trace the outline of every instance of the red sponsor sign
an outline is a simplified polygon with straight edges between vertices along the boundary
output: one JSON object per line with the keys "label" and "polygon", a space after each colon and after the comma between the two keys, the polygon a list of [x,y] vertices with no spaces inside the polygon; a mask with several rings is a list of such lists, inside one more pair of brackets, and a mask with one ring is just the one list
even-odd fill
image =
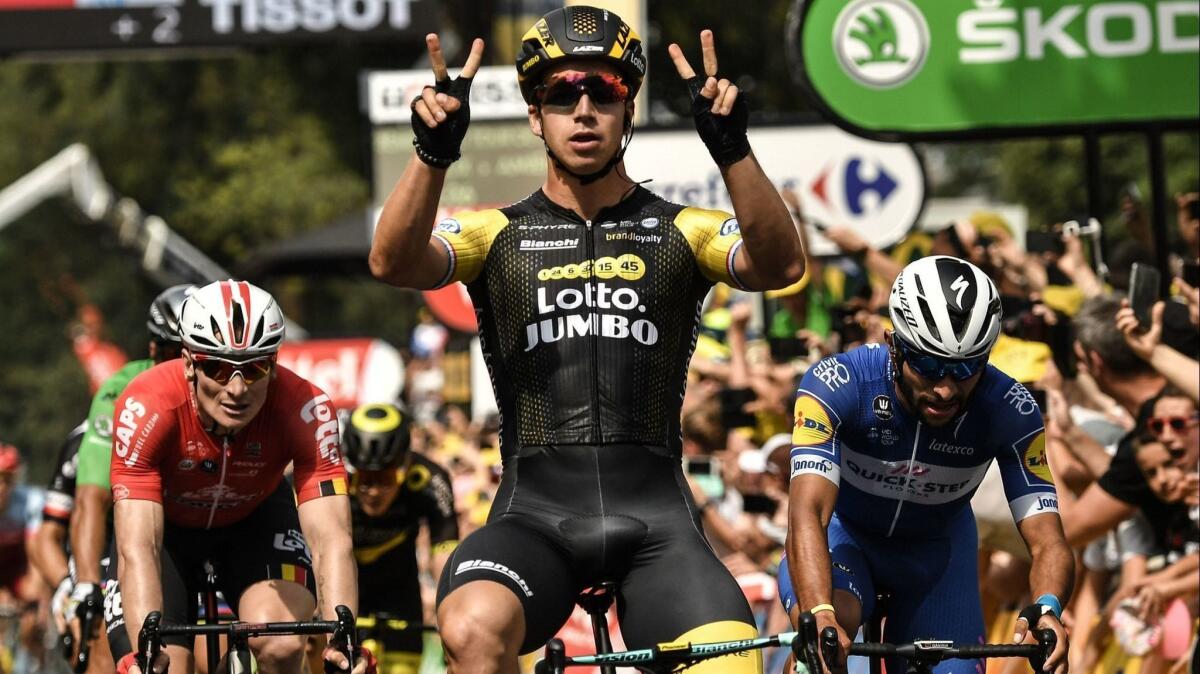
{"label": "red sponsor sign", "polygon": [[403,362],[396,349],[383,340],[367,338],[288,341],[282,345],[278,356],[280,364],[319,387],[329,396],[332,403],[337,409],[351,409],[367,402],[391,402],[397,400],[403,388],[404,378]]}
{"label": "red sponsor sign", "polygon": [[465,285],[461,283],[454,283],[440,289],[423,291],[423,296],[428,306],[436,318],[446,326],[458,331],[472,333],[477,332],[478,327],[474,311],[474,307]]}
{"label": "red sponsor sign", "polygon": [[113,344],[89,335],[82,335],[73,340],[73,350],[85,370],[89,383],[90,394],[95,394],[101,384],[124,365],[127,361],[127,356],[120,348]]}

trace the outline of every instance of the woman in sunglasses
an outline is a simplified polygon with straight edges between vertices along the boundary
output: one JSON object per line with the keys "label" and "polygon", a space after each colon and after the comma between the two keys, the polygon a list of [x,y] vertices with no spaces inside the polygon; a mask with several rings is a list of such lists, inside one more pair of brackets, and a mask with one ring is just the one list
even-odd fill
{"label": "woman in sunglasses", "polygon": [[1169,385],[1154,403],[1149,417],[1145,420],[1144,433],[1162,444],[1185,477],[1178,486],[1182,493],[1188,493],[1195,499],[1200,467],[1200,412],[1195,402],[1181,390]]}
{"label": "woman in sunglasses", "polygon": [[[427,288],[463,281],[474,304],[502,418],[503,481],[487,525],[465,538],[441,578],[437,619],[452,671],[516,673],[519,654],[540,648],[566,620],[580,591],[603,581],[618,582],[624,642],[634,649],[674,640],[711,641],[752,637],[757,632],[745,596],[704,540],[681,470],[680,409],[700,306],[715,281],[753,290],[786,287],[804,275],[803,248],[786,206],[750,151],[747,104],[729,78],[720,76],[712,31],[700,33],[704,74],[697,74],[676,44],[668,48],[677,72],[690,93],[695,124],[730,194],[734,213],[672,204],[630,180],[623,168],[623,154],[633,135],[635,100],[648,64],[638,32],[611,11],[578,4],[548,12],[523,35],[515,66],[531,132],[547,153],[545,181],[533,194],[508,207],[459,213],[434,225],[446,171],[458,157],[469,120],[469,86],[483,53],[483,41],[475,40],[460,77],[450,80],[436,35],[426,38],[435,79],[412,103],[415,153],[382,210],[369,261],[374,275],[392,285]],[[747,674],[762,671],[758,655],[699,665],[693,671]]]}
{"label": "woman in sunglasses", "polygon": [[[951,256],[929,256],[908,264],[892,284],[888,307],[894,330],[886,334],[887,349],[872,343],[818,362],[805,374],[796,399],[790,486],[787,561],[780,568],[780,596],[794,624],[803,610],[813,614],[820,630],[835,626],[843,654],[856,630],[873,614],[877,591],[892,594],[887,610],[888,641],[904,642],[930,634],[959,643],[980,643],[984,636],[977,572],[977,531],[969,501],[994,460],[998,465],[1010,511],[1032,557],[1030,584],[1036,601],[1022,611],[1011,633],[1023,638],[1030,629],[1054,629],[1059,642],[1046,663],[1046,671],[1061,674],[1067,669],[1067,635],[1059,618],[1073,584],[1073,556],[1065,540],[1057,508],[1057,496],[1045,453],[1045,435],[1038,404],[1024,387],[987,362],[1000,331],[1001,307],[997,288],[978,266]],[[936,674],[972,674],[983,669],[980,661],[960,660],[936,666]],[[845,672],[845,655],[825,664],[832,672]],[[902,659],[888,659],[887,671],[906,671]]]}
{"label": "woman in sunglasses", "polygon": [[[307,621],[318,606],[324,619],[335,619],[334,606],[345,605],[357,611],[357,578],[352,546],[346,474],[341,461],[338,422],[328,397],[319,388],[275,363],[285,330],[283,314],[269,293],[246,282],[220,281],[195,290],[183,303],[179,319],[184,358],[161,363],[133,379],[115,404],[111,469],[117,560],[109,567],[105,598],[124,611],[106,612],[110,645],[119,672],[140,672],[131,651],[147,613],[158,609],[167,624],[195,622],[198,585],[207,561],[217,568],[218,586],[243,622]],[[260,672],[280,674],[300,671],[305,647],[304,636],[250,639]],[[187,640],[165,637],[165,658],[150,665],[153,672],[192,672],[193,658]],[[346,656],[327,648],[323,658],[346,671]],[[355,662],[354,674],[368,671],[369,654]],[[294,489],[283,476],[289,463],[294,467]]]}

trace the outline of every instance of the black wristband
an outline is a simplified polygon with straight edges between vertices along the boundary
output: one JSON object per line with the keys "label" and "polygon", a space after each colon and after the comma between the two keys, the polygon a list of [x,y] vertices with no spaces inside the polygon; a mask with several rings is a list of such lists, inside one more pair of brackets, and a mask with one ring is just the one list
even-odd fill
{"label": "black wristband", "polygon": [[697,75],[687,81],[687,86],[692,99],[692,111],[697,131],[717,165],[723,167],[733,164],[747,156],[751,150],[747,135],[748,121],[748,108],[744,95],[740,93],[735,101],[729,114],[724,116],[714,115],[711,110],[713,99],[707,98],[700,93],[708,77]]}

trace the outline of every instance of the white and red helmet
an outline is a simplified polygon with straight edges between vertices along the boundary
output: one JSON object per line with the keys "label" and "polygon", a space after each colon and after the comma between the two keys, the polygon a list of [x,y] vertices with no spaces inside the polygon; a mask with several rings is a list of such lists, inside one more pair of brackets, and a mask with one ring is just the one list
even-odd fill
{"label": "white and red helmet", "polygon": [[244,281],[227,280],[210,283],[192,292],[184,302],[180,311],[180,333],[183,345],[191,352],[240,361],[276,354],[283,340],[285,332],[284,317],[273,297],[264,290]]}

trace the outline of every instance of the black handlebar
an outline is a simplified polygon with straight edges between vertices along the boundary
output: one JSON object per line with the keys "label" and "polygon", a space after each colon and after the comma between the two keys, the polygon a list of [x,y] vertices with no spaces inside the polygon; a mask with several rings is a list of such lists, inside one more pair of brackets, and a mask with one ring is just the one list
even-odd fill
{"label": "black handlebar", "polygon": [[[213,634],[223,634],[228,636],[231,642],[242,641],[254,636],[332,634],[330,645],[342,652],[348,659],[350,671],[354,667],[359,651],[354,615],[347,606],[339,605],[335,608],[336,620],[328,621],[315,620],[305,621],[261,623],[248,623],[165,625],[161,623],[162,617],[160,611],[152,611],[146,618],[139,632],[136,661],[144,674],[151,674],[147,664],[154,662],[162,652],[162,637],[176,635],[191,636]],[[326,674],[338,674],[347,670],[341,670],[326,661],[325,668]]]}
{"label": "black handlebar", "polygon": [[[849,656],[904,657],[920,671],[944,660],[996,657],[1023,657],[1028,659],[1035,672],[1041,671],[1045,661],[1055,649],[1057,641],[1054,630],[1044,629],[1035,632],[1038,644],[969,644],[958,646],[948,641],[926,640],[905,644],[867,643],[855,643],[850,646]],[[805,664],[811,672],[822,672],[821,663],[817,656],[818,649],[826,662],[837,661],[839,648],[837,632],[834,627],[826,627],[817,639],[815,618],[807,612],[800,612],[799,637],[793,643],[793,652],[797,659]]]}

